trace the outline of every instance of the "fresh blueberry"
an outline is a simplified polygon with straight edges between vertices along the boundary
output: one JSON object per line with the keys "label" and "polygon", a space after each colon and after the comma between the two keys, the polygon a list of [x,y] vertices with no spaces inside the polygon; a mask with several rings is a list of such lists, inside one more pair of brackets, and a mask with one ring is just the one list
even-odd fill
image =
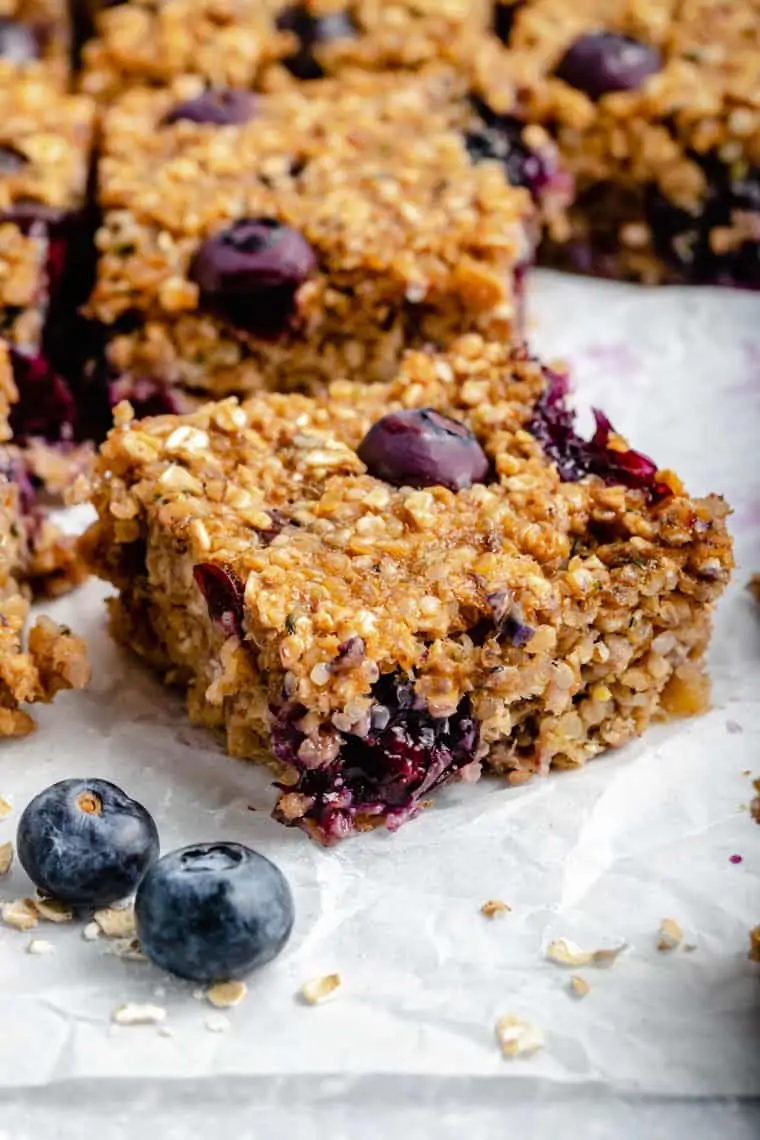
{"label": "fresh blueberry", "polygon": [[285,64],[295,77],[302,80],[311,80],[323,77],[324,71],[314,56],[313,47],[339,39],[354,39],[357,34],[357,29],[349,13],[345,10],[325,13],[321,15],[313,13],[304,4],[295,4],[283,10],[278,17],[276,22],[278,30],[292,33],[299,39],[299,48],[293,55],[285,60]]}
{"label": "fresh blueberry", "polygon": [[440,485],[458,491],[486,481],[489,471],[489,461],[476,438],[465,425],[430,408],[391,412],[372,425],[356,452],[372,476],[396,486],[422,487]]}
{"label": "fresh blueberry", "polygon": [[656,48],[631,37],[611,32],[596,32],[583,35],[572,44],[561,60],[555,74],[571,86],[585,93],[591,100],[597,100],[607,93],[637,90],[647,78],[661,69],[661,57]]}
{"label": "fresh blueberry", "polygon": [[11,175],[17,173],[29,164],[28,157],[11,145],[5,144],[0,146],[0,175]]}
{"label": "fresh blueberry", "polygon": [[125,897],[134,890],[149,867],[159,856],[159,841],[156,826],[149,812],[112,783],[101,779],[68,779],[54,784],[36,796],[24,810],[18,825],[17,848],[20,863],[43,894],[77,905],[105,906]]}
{"label": "fresh blueberry", "polygon": [[195,844],[167,854],[152,867],[138,888],[135,909],[138,933],[143,950],[156,965],[182,977],[206,983],[239,978],[272,960],[282,950],[290,935],[294,920],[294,903],[286,878],[272,862],[239,843],[220,842]]}
{"label": "fresh blueberry", "polygon": [[316,256],[303,234],[272,218],[241,218],[228,228],[207,238],[198,249],[190,265],[189,276],[199,287],[202,298],[208,306],[237,327],[261,339],[277,340],[291,328],[297,315],[296,293],[316,268]]}
{"label": "fresh blueberry", "polygon": [[253,93],[241,89],[209,88],[198,96],[175,105],[163,118],[163,125],[171,125],[180,121],[189,121],[197,124],[236,125],[244,124],[254,117],[257,107],[257,99]]}
{"label": "fresh blueberry", "polygon": [[10,18],[4,17],[0,19],[0,57],[19,64],[27,63],[39,58],[40,54],[39,38],[31,28]]}

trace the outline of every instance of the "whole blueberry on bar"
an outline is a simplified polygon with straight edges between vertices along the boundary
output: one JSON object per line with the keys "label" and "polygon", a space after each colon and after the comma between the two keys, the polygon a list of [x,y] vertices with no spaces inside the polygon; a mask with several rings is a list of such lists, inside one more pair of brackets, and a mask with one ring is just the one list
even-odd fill
{"label": "whole blueberry on bar", "polygon": [[637,90],[647,78],[660,70],[661,60],[659,52],[652,46],[628,36],[610,32],[596,32],[583,35],[572,44],[558,64],[555,75],[571,86],[585,93],[591,100],[597,100],[607,93]]}
{"label": "whole blueberry on bar", "polygon": [[125,897],[134,890],[151,864],[159,857],[159,839],[155,823],[147,810],[112,783],[99,779],[68,779],[52,785],[36,796],[24,810],[18,826],[17,845],[19,860],[29,876],[42,893],[75,905],[105,906]]}
{"label": "whole blueberry on bar", "polygon": [[375,423],[358,446],[357,453],[371,475],[395,486],[423,487],[441,485],[455,492],[486,481],[490,465],[487,457],[474,435],[465,425],[430,408],[391,412]]}
{"label": "whole blueberry on bar", "polygon": [[198,843],[167,854],[154,865],[140,884],[135,903],[136,922],[142,949],[156,965],[182,977],[205,983],[237,979],[272,960],[286,944],[294,923],[294,907],[290,888],[281,871],[269,860],[239,843]]}
{"label": "whole blueberry on bar", "polygon": [[0,19],[0,58],[6,59],[12,62],[21,64],[30,62],[40,57],[40,46],[39,39],[33,29],[10,18],[4,17]]}
{"label": "whole blueberry on bar", "polygon": [[189,276],[199,287],[202,300],[211,308],[240,329],[262,339],[277,340],[291,328],[297,315],[296,292],[311,276],[316,266],[315,254],[305,237],[297,231],[271,217],[238,219],[232,226],[206,239],[198,249],[190,265]]}
{"label": "whole blueberry on bar", "polygon": [[313,54],[313,47],[331,42],[338,39],[355,38],[357,33],[356,27],[347,11],[338,11],[321,14],[312,13],[306,5],[296,4],[283,10],[277,18],[276,25],[279,30],[292,33],[299,39],[299,49],[283,62],[297,79],[308,80],[321,78],[324,74],[323,70]]}
{"label": "whole blueberry on bar", "polygon": [[253,93],[239,89],[223,88],[209,88],[198,96],[175,105],[166,115],[163,120],[163,125],[171,125],[181,121],[189,121],[197,124],[230,125],[241,125],[253,118],[256,112],[257,100]]}

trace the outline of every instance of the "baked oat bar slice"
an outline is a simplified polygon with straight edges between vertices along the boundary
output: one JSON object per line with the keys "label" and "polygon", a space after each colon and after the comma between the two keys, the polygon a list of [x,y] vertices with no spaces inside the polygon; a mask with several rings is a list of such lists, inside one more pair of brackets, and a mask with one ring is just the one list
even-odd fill
{"label": "baked oat bar slice", "polygon": [[558,142],[568,174],[576,178],[577,198],[562,227],[556,227],[543,253],[548,260],[569,268],[650,282],[714,283],[759,288],[760,279],[760,0],[646,0],[526,0],[502,7],[497,37],[473,56],[474,86],[497,112],[546,127]]}
{"label": "baked oat bar slice", "polygon": [[[87,326],[76,313],[91,288],[94,265],[91,221],[88,214],[87,189],[94,122],[94,106],[88,98],[54,91],[45,79],[28,77],[0,87],[0,333],[8,343],[17,393],[9,417],[15,440],[33,456],[43,479],[56,489],[65,478],[65,468],[78,465],[77,440],[91,433],[87,418],[95,409],[91,401],[85,400],[81,373],[86,359]],[[101,427],[107,421],[108,410],[104,395],[98,417]]]}
{"label": "baked oat bar slice", "polygon": [[410,351],[390,384],[336,381],[326,395],[260,394],[241,404],[230,398],[181,417],[166,415],[135,422],[125,403],[94,468],[92,494],[98,517],[83,543],[94,570],[118,589],[111,611],[113,633],[186,690],[193,720],[225,731],[230,754],[262,761],[276,771],[280,793],[275,816],[326,843],[382,823],[393,829],[419,809],[449,779],[476,780],[484,767],[518,783],[553,767],[572,767],[641,733],[655,717],[699,712],[709,700],[703,665],[714,604],[728,580],[733,558],[722,498],[691,499],[677,478],[628,446],[600,412],[592,440],[580,439],[565,401],[567,378],[532,359],[526,352],[469,335],[444,352]]}
{"label": "baked oat bar slice", "polygon": [[310,80],[356,68],[375,71],[416,69],[438,61],[457,60],[475,51],[491,20],[490,0],[418,0],[389,3],[384,0],[317,0],[300,4],[275,0],[135,0],[127,5],[103,6],[95,15],[95,37],[84,47],[83,89],[98,95],[113,95],[137,85],[169,85],[185,76],[193,76],[210,86],[224,85],[252,89]]}
{"label": "baked oat bar slice", "polygon": [[204,91],[194,82],[183,92],[133,90],[106,115],[98,194],[102,212],[97,279],[87,312],[108,329],[107,363],[112,389],[132,399],[135,384],[160,400],[162,393],[202,391],[218,396],[270,389],[322,390],[336,376],[373,382],[393,378],[403,350],[427,344],[444,345],[468,330],[505,338],[521,323],[522,272],[533,256],[534,208],[528,191],[510,184],[503,163],[472,155],[466,126],[475,111],[456,102],[456,78],[444,71],[420,78],[357,77],[264,96],[233,90]]}

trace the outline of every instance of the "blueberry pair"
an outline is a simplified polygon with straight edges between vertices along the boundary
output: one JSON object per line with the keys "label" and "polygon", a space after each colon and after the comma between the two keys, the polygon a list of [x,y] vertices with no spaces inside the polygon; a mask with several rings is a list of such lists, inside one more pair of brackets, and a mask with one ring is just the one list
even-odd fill
{"label": "blueberry pair", "polygon": [[238,978],[276,957],[288,939],[294,922],[293,899],[287,882],[275,864],[241,844],[222,842],[191,845],[159,858],[159,838],[155,823],[148,810],[105,779],[68,779],[52,785],[33,799],[21,816],[16,837],[19,862],[42,893],[77,906],[107,906],[137,890],[135,910],[139,938],[146,955],[159,966],[181,976],[205,983]]}

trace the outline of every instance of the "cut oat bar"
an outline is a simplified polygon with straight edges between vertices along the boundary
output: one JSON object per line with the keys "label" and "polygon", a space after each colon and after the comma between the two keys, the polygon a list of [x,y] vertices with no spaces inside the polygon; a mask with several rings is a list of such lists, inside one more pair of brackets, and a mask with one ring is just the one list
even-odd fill
{"label": "cut oat bar", "polygon": [[241,405],[231,398],[189,414],[134,421],[124,404],[94,470],[92,493],[98,517],[83,544],[95,572],[118,587],[111,614],[114,634],[188,691],[190,714],[199,723],[225,730],[229,753],[265,762],[276,771],[281,791],[275,816],[325,842],[383,823],[392,828],[417,811],[434,789],[451,779],[476,780],[483,766],[517,783],[553,767],[574,767],[642,732],[655,716],[698,712],[708,703],[703,663],[713,606],[728,580],[733,557],[721,497],[690,498],[676,477],[628,447],[600,412],[592,440],[580,439],[565,401],[567,378],[514,349],[469,335],[444,354],[411,351],[388,386],[336,381],[325,397],[261,393]]}
{"label": "cut oat bar", "polygon": [[0,0],[0,87],[11,86],[23,73],[43,78],[57,86],[63,86],[68,82],[70,69],[71,28],[67,0]]}
{"label": "cut oat bar", "polygon": [[522,271],[532,257],[533,208],[526,190],[510,186],[503,164],[471,157],[465,131],[453,121],[464,112],[452,109],[452,75],[445,71],[426,78],[358,77],[352,82],[328,80],[267,97],[234,90],[203,92],[195,83],[184,93],[132,91],[106,117],[98,188],[104,223],[98,235],[98,275],[88,312],[111,330],[107,354],[112,383],[125,395],[136,382],[156,393],[186,390],[243,394],[263,388],[319,390],[337,376],[374,381],[391,379],[404,349],[425,344],[443,345],[468,330],[506,338],[519,322]]}
{"label": "cut oat bar", "polygon": [[136,0],[103,10],[95,17],[96,35],[84,48],[84,89],[99,95],[116,93],[139,84],[169,85],[183,76],[193,75],[206,84],[253,88],[306,81],[355,68],[374,71],[416,69],[436,61],[460,59],[475,50],[490,21],[489,0],[419,0],[389,3],[381,0],[315,0],[303,4],[281,0],[175,0]]}
{"label": "cut oat bar", "polygon": [[651,282],[688,282],[760,287],[760,0],[730,3],[720,0],[581,0],[571,5],[562,0],[527,0],[506,10],[500,30],[506,45],[493,41],[473,57],[477,88],[494,109],[549,128],[558,143],[568,171],[577,181],[577,199],[562,233],[558,228],[543,252],[550,261],[570,268]]}
{"label": "cut oat bar", "polygon": [[53,469],[80,434],[89,434],[77,406],[85,353],[85,325],[76,315],[93,282],[92,225],[88,217],[87,187],[95,109],[89,98],[52,91],[46,80],[29,77],[0,88],[0,332],[9,344],[17,394],[9,419],[17,443],[29,446],[54,478]]}

